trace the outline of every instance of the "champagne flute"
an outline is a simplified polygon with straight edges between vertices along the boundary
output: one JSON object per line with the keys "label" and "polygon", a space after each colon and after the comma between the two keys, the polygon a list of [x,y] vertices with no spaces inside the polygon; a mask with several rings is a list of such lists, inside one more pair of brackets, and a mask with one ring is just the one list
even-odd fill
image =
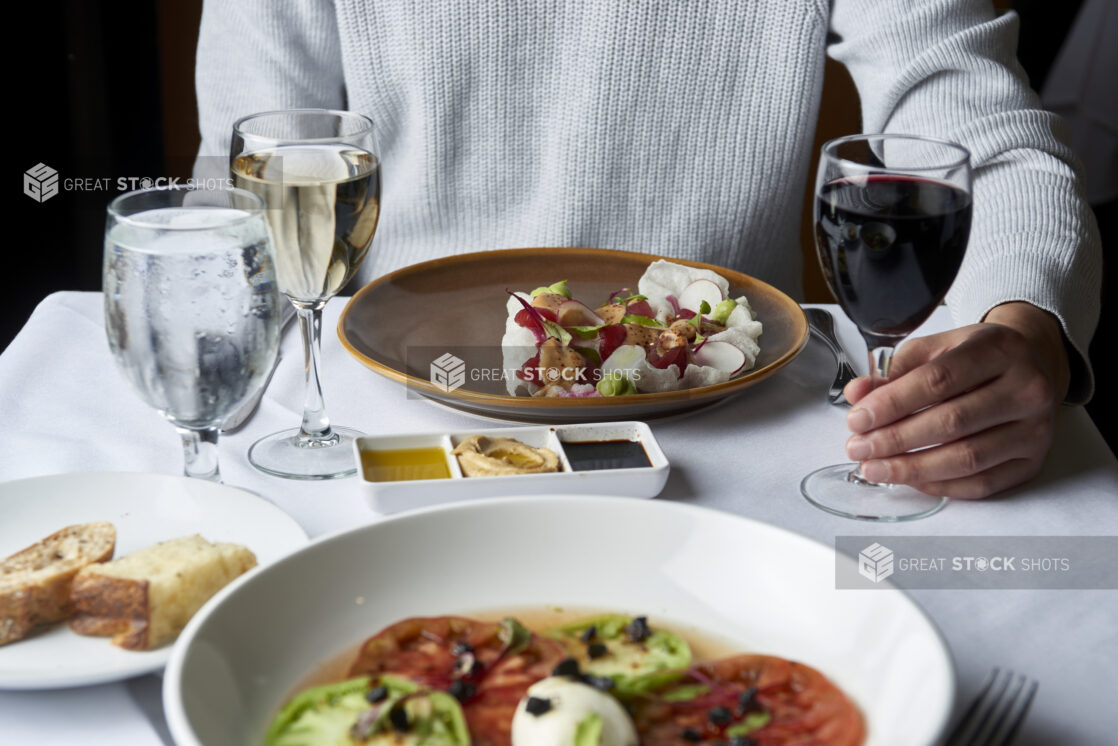
{"label": "champagne flute", "polygon": [[[826,280],[845,313],[858,326],[870,352],[871,379],[874,387],[887,381],[894,348],[929,317],[946,295],[963,260],[971,223],[972,181],[969,151],[955,143],[914,135],[870,134],[839,138],[823,145],[816,182],[815,227],[817,250]],[[800,490],[807,500],[823,510],[843,516],[874,521],[902,521],[926,517],[943,508],[948,498],[928,495],[907,486],[873,483],[862,476],[857,464],[840,464],[817,470],[803,479]]]}
{"label": "champagne flute", "polygon": [[293,303],[299,318],[305,354],[305,399],[301,426],[261,438],[249,449],[249,462],[265,473],[293,479],[332,479],[357,473],[350,443],[362,433],[331,425],[326,410],[320,381],[321,313],[324,306],[352,278],[367,253],[378,222],[380,181],[372,121],[358,113],[315,109],[260,112],[235,122],[231,150],[231,169],[237,185],[263,196],[275,245],[279,288]]}
{"label": "champagne flute", "polygon": [[272,249],[261,198],[242,190],[209,190],[175,187],[135,191],[116,197],[108,207],[103,266],[103,283],[106,329],[110,348],[118,367],[143,400],[172,422],[183,440],[185,475],[220,482],[217,449],[218,429],[226,417],[263,388],[278,353],[282,300],[277,290]]}

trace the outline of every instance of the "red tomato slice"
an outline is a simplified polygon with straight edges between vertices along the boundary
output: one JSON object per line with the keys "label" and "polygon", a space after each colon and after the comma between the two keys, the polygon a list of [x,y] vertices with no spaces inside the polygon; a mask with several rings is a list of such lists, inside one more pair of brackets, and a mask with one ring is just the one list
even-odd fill
{"label": "red tomato slice", "polygon": [[350,670],[350,676],[392,673],[432,688],[447,690],[458,676],[455,671],[458,660],[455,648],[464,642],[469,645],[480,667],[475,674],[466,677],[475,687],[473,694],[463,698],[462,705],[474,746],[511,746],[511,721],[517,705],[532,684],[548,675],[566,655],[558,643],[534,634],[526,648],[517,653],[501,656],[505,644],[499,638],[500,624],[459,617],[432,617],[428,618],[410,618],[389,626],[366,641]]}
{"label": "red tomato slice", "polygon": [[778,657],[758,655],[741,655],[701,664],[692,669],[696,674],[686,676],[664,692],[682,685],[709,684],[711,690],[689,701],[672,702],[653,696],[634,702],[634,718],[644,746],[693,746],[697,743],[727,742],[726,725],[712,722],[711,709],[725,707],[740,721],[739,699],[751,686],[756,688],[754,701],[772,716],[769,723],[747,735],[759,746],[859,746],[865,739],[865,725],[860,711],[847,696],[816,669]]}

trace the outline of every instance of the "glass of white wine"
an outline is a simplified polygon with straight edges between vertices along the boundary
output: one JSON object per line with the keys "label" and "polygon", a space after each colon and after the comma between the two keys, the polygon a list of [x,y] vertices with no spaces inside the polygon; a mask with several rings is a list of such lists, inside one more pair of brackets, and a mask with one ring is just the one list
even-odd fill
{"label": "glass of white wine", "polygon": [[223,420],[263,388],[278,354],[282,297],[278,294],[272,251],[261,199],[243,190],[210,190],[173,187],[130,192],[114,199],[108,208],[103,265],[105,324],[109,345],[119,369],[142,399],[166,417],[181,434],[187,476],[220,481],[217,453],[218,430]]}
{"label": "glass of white wine", "polygon": [[350,444],[360,431],[332,426],[326,412],[320,379],[321,313],[326,303],[348,283],[366,256],[379,219],[380,172],[372,121],[358,113],[318,109],[296,109],[252,114],[234,124],[229,163],[237,186],[262,196],[275,247],[279,290],[291,300],[298,314],[305,352],[305,399],[301,426],[262,438],[249,449],[249,462],[265,473],[286,478],[316,480],[344,477],[357,473]]}

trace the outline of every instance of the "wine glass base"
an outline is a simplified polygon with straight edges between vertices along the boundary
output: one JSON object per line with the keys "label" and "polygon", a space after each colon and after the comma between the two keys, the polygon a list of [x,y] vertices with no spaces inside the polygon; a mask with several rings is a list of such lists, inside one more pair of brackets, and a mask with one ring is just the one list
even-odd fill
{"label": "wine glass base", "polygon": [[905,485],[878,484],[851,479],[851,474],[858,464],[847,463],[825,467],[809,474],[801,481],[801,492],[806,500],[821,510],[844,517],[860,520],[879,522],[897,522],[915,520],[929,516],[941,510],[948,503],[948,498],[928,495]]}
{"label": "wine glass base", "polygon": [[301,429],[295,428],[275,433],[260,439],[249,448],[248,460],[255,468],[269,475],[290,479],[307,480],[325,480],[349,477],[357,473],[357,464],[352,445],[355,438],[362,437],[364,433],[348,428],[334,426],[333,430],[336,440],[329,444],[307,441],[300,437]]}

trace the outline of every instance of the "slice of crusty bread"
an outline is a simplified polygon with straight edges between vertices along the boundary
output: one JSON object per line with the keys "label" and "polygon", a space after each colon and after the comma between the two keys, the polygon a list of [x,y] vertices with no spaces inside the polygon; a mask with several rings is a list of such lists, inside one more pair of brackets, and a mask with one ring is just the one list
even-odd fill
{"label": "slice of crusty bread", "polygon": [[0,645],[21,639],[36,625],[59,621],[73,614],[73,607],[70,601],[71,587],[75,575],[84,567],[110,559],[114,552],[116,533],[114,526],[107,522],[93,522],[66,527],[0,562]]}
{"label": "slice of crusty bread", "polygon": [[197,534],[155,544],[108,563],[85,568],[74,579],[72,595],[76,615],[70,621],[70,628],[81,634],[113,636],[112,643],[128,649],[143,650],[156,648],[174,640],[197,610],[222,587],[256,565],[256,558],[246,547],[229,543],[211,543]]}

